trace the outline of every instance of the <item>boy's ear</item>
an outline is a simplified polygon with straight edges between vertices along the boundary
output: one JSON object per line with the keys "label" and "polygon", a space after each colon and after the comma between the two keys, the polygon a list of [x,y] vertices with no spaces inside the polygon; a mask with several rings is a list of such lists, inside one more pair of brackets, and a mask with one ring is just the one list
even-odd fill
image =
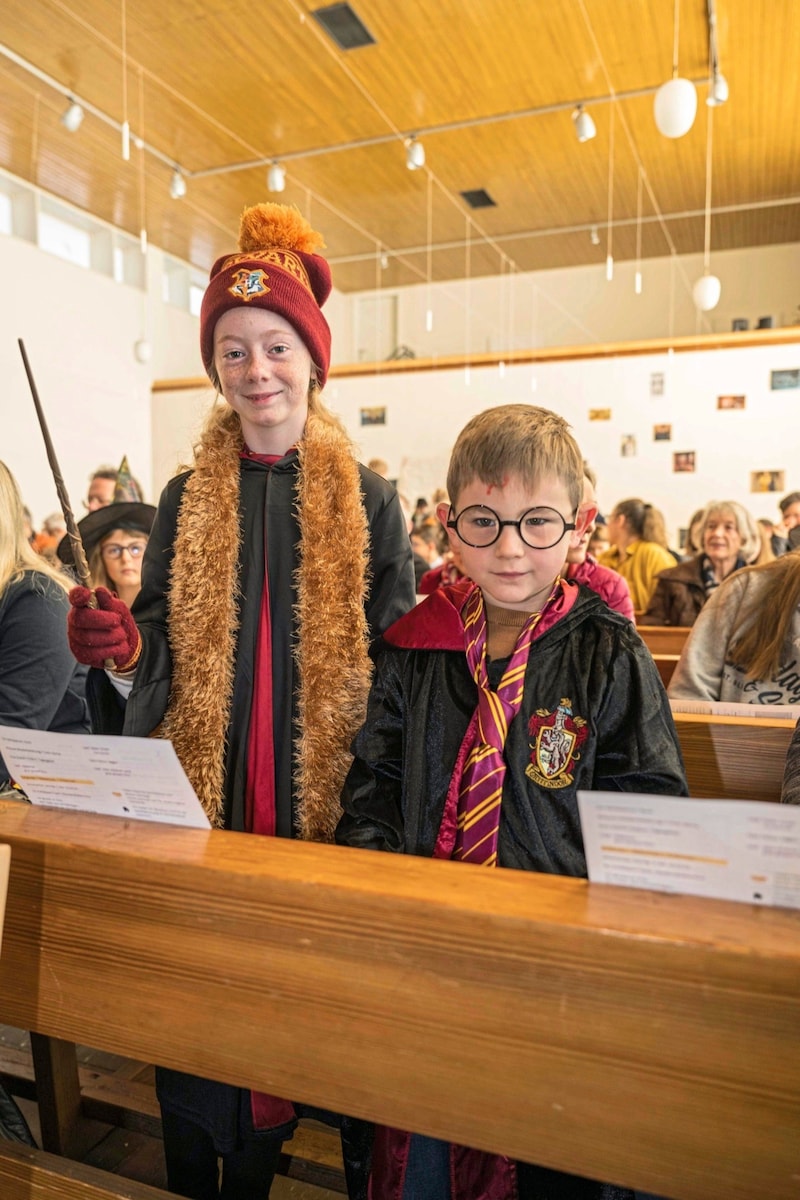
{"label": "boy's ear", "polygon": [[598,512],[598,505],[594,502],[584,502],[579,507],[576,517],[576,527],[571,536],[571,544],[577,546],[581,539],[584,535],[588,526],[595,520]]}
{"label": "boy's ear", "polygon": [[442,502],[437,505],[436,510],[436,514],[448,538],[448,542],[452,546],[457,544],[457,536],[454,530],[447,528],[447,522],[451,515],[451,507],[448,503]]}

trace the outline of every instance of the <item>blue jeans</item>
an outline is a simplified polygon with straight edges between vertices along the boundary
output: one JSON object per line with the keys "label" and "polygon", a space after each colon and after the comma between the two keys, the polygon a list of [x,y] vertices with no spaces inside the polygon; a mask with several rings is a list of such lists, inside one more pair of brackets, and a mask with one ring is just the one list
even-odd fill
{"label": "blue jeans", "polygon": [[402,1200],[450,1200],[450,1143],[421,1135],[412,1134],[404,1183]]}

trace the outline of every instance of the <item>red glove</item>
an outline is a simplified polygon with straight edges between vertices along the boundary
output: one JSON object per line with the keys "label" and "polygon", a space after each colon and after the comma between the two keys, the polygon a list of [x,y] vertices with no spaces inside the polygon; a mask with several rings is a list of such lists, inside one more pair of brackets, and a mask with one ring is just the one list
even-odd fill
{"label": "red glove", "polygon": [[112,660],[117,670],[131,669],[138,659],[141,647],[141,636],[129,608],[104,587],[98,587],[95,592],[98,607],[94,609],[88,606],[92,593],[88,588],[78,586],[69,591],[69,599],[72,606],[68,615],[68,638],[71,651],[79,662],[97,668],[104,668]]}

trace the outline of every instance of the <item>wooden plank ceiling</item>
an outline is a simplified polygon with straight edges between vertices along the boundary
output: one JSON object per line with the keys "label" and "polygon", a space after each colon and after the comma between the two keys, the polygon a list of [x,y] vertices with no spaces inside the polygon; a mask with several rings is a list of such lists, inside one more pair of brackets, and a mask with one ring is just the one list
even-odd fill
{"label": "wooden plank ceiling", "polygon": [[[698,82],[698,114],[691,132],[679,140],[666,139],[654,127],[652,92],[672,74],[675,9],[665,0],[352,0],[376,43],[344,53],[312,17],[316,1],[167,0],[3,0],[0,26],[0,167],[138,236],[143,213],[150,241],[206,272],[216,256],[233,249],[243,206],[267,198],[266,165],[275,158],[286,165],[286,187],[279,199],[296,204],[325,235],[336,286],[345,291],[605,261],[613,123],[613,251],[616,258],[635,257],[640,170],[642,181],[642,256],[703,251],[707,117],[713,110],[712,250],[800,240],[800,5],[794,0],[716,0],[718,62],[731,88],[728,102],[712,110],[706,106],[709,42],[707,0],[680,0],[679,73]],[[53,81],[120,125],[127,115],[133,137],[146,143],[123,162],[119,129],[89,110],[77,133],[68,133],[59,121],[68,101]],[[582,100],[598,126],[595,139],[578,144],[570,112]],[[409,172],[402,139],[418,131],[425,144],[426,168]],[[459,193],[482,187],[496,206],[470,211]],[[168,186],[176,164],[186,174],[187,194],[172,200]]]}

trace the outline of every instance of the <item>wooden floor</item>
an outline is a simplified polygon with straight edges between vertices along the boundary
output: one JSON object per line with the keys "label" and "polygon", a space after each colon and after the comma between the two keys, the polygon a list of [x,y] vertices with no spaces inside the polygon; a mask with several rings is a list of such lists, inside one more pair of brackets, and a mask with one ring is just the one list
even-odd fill
{"label": "wooden floor", "polygon": [[[155,1096],[153,1067],[86,1047],[77,1048],[84,1110],[91,1119],[92,1147],[83,1160],[87,1164],[139,1182],[166,1189],[166,1177],[158,1106]],[[271,1188],[270,1200],[338,1200],[345,1191],[339,1140],[337,1132],[315,1122],[303,1122],[292,1140],[285,1143],[280,1173]],[[26,1032],[0,1024],[0,1078],[21,1109],[39,1146],[41,1141],[29,1039]]]}

